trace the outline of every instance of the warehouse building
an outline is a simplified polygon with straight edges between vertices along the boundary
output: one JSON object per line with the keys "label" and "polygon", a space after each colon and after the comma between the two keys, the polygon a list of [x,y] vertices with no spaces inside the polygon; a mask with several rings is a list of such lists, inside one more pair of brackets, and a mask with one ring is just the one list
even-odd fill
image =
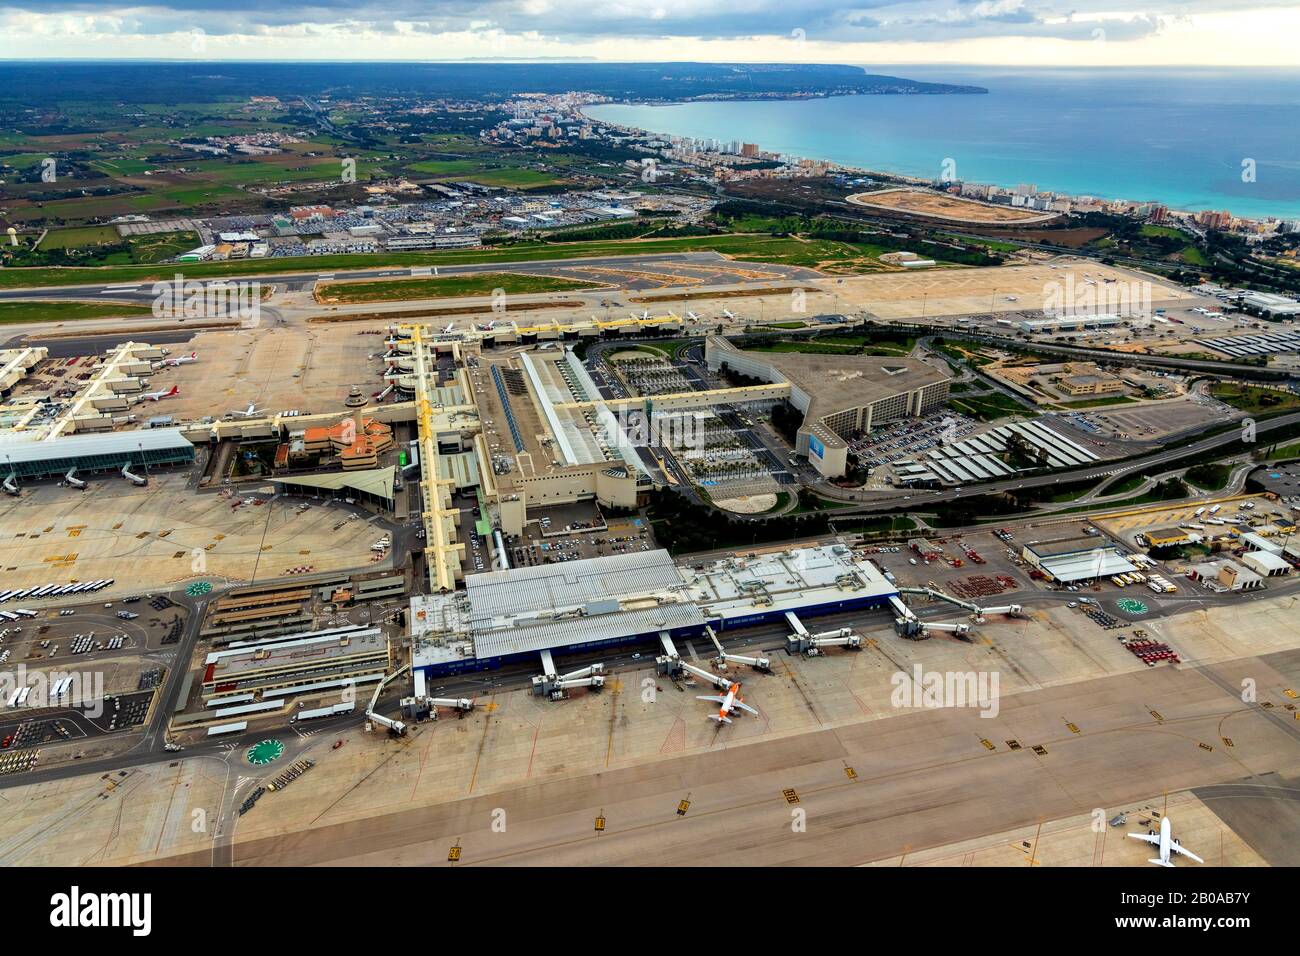
{"label": "warehouse building", "polygon": [[1292,572],[1292,565],[1279,554],[1268,551],[1250,551],[1241,556],[1241,562],[1248,568],[1264,577],[1284,576]]}
{"label": "warehouse building", "polygon": [[1088,536],[1074,536],[1053,540],[1029,542],[1023,546],[1022,557],[1032,566],[1043,572],[1050,579],[1065,584],[1094,580],[1133,572],[1139,569],[1117,548]]}
{"label": "warehouse building", "polygon": [[684,568],[661,550],[476,574],[467,578],[465,592],[413,596],[409,618],[415,643],[413,668],[426,676],[494,668],[513,661],[536,660],[541,652],[574,652],[635,642],[702,635],[707,626],[719,631],[783,619],[788,611],[810,617],[842,610],[884,605],[899,592],[873,564],[855,559],[850,549],[834,546],[754,554]]}

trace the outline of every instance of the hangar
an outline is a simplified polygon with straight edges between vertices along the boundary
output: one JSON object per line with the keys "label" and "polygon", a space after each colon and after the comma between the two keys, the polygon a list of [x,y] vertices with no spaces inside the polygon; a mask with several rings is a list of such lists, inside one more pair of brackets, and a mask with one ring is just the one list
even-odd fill
{"label": "hangar", "polygon": [[1075,536],[1066,538],[1025,543],[1021,555],[1028,563],[1056,581],[1067,584],[1109,577],[1136,571],[1136,566],[1115,546],[1102,543],[1097,538]]}

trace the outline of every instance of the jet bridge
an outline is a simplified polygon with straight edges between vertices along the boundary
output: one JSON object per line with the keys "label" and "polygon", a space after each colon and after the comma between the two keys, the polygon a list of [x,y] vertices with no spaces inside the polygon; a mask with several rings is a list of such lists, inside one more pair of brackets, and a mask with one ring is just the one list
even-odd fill
{"label": "jet bridge", "polygon": [[724,677],[687,663],[681,659],[667,631],[660,631],[659,636],[665,654],[656,658],[657,672],[674,680],[688,674],[712,684],[725,692],[732,686],[733,682]]}
{"label": "jet bridge", "polygon": [[567,690],[580,687],[601,688],[605,682],[604,663],[598,663],[563,674],[559,674],[550,651],[544,648],[540,651],[543,673],[532,678],[533,694],[540,696],[546,696],[553,700],[560,700],[564,698]]}
{"label": "jet bridge", "polygon": [[787,638],[787,651],[792,654],[800,654],[808,656],[818,656],[828,647],[844,647],[852,649],[861,649],[862,639],[849,627],[843,627],[814,634],[810,634],[794,612],[786,612],[786,618],[793,631]]}
{"label": "jet bridge", "polygon": [[714,665],[724,669],[728,663],[747,665],[764,672],[770,671],[771,663],[767,657],[752,657],[727,653],[711,627],[706,625],[706,633],[714,645],[719,655],[714,659]]}

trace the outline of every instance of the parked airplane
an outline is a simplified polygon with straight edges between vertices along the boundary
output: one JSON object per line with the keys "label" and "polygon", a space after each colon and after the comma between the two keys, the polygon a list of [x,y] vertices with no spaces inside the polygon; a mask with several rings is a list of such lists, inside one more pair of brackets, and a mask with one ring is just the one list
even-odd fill
{"label": "parked airplane", "polygon": [[264,413],[265,409],[258,408],[254,402],[250,402],[246,409],[242,410],[231,410],[230,414],[235,416],[251,418]]}
{"label": "parked airplane", "polygon": [[179,386],[173,386],[169,389],[142,393],[136,398],[136,402],[151,401],[156,402],[168,398],[173,397],[179,393]]}
{"label": "parked airplane", "polygon": [[1170,819],[1166,816],[1161,819],[1160,831],[1158,836],[1151,833],[1146,834],[1128,833],[1129,837],[1147,842],[1159,848],[1159,859],[1148,859],[1149,863],[1166,867],[1174,867],[1171,858],[1171,852],[1183,855],[1199,863],[1205,863],[1200,857],[1182,847],[1172,836]]}
{"label": "parked airplane", "polygon": [[719,704],[720,708],[718,715],[710,715],[709,719],[722,723],[731,723],[730,715],[738,708],[753,715],[757,715],[757,711],[749,705],[745,704],[739,695],[740,683],[734,683],[729,686],[726,696],[698,696],[697,699]]}
{"label": "parked airplane", "polygon": [[442,329],[442,334],[448,334],[454,332],[454,323],[450,323]]}
{"label": "parked airplane", "polygon": [[173,367],[197,361],[197,351],[192,351],[189,355],[185,355],[172,358],[166,358],[161,361],[160,366]]}
{"label": "parked airplane", "polygon": [[729,320],[736,320],[736,316],[728,309],[723,309],[722,313],[725,318]]}
{"label": "parked airplane", "polygon": [[686,314],[687,318],[692,322],[699,322],[699,316],[692,311],[687,310]]}

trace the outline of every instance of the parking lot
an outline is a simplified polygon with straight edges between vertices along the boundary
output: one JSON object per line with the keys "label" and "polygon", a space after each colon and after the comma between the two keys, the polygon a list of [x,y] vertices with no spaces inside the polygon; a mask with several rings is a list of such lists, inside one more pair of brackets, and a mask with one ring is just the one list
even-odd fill
{"label": "parking lot", "polygon": [[[910,458],[943,444],[957,441],[968,436],[978,428],[980,423],[958,412],[945,411],[940,414],[924,419],[909,419],[896,422],[875,430],[869,436],[851,441],[850,449],[866,467],[874,469],[886,467],[895,462]],[[879,476],[873,476],[879,484]]]}
{"label": "parking lot", "polygon": [[1205,396],[1194,394],[1183,398],[1175,398],[1141,404],[1135,407],[1101,408],[1062,414],[1062,417],[1076,427],[1101,437],[1115,438],[1128,441],[1150,441],[1200,428],[1240,416],[1240,412]]}

